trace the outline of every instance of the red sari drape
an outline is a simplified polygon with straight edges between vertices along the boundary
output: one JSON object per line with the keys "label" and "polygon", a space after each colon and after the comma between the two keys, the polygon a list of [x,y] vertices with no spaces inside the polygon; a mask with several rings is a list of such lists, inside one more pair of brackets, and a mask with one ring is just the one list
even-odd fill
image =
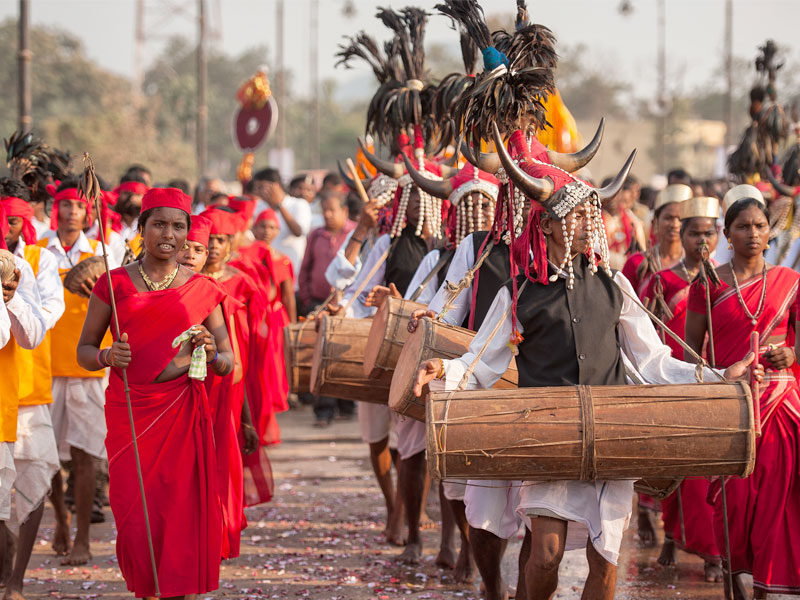
{"label": "red sari drape", "polygon": [[[760,398],[762,434],[756,443],[756,462],[754,472],[746,479],[726,478],[732,572],[752,572],[754,588],[768,592],[800,595],[800,546],[794,543],[800,528],[800,394],[796,377],[798,369],[774,370],[761,358],[767,371]],[[751,331],[758,330],[763,344],[771,336],[787,337],[786,345],[793,345],[799,273],[785,267],[773,267],[767,273],[767,291],[764,310],[754,326],[744,312],[735,290],[724,284],[711,290],[713,335],[717,367],[726,367],[743,358],[749,351]],[[718,548],[725,548],[720,479],[711,484],[708,500],[713,504]],[[740,283],[741,294],[751,314],[756,314],[762,290],[762,276]],[[689,295],[688,310],[705,314],[705,298],[703,286],[695,281]],[[762,345],[760,353],[768,349]]]}
{"label": "red sari drape", "polygon": [[[679,503],[677,492],[661,501],[662,517],[665,534],[673,539],[677,546],[685,551],[698,555],[711,562],[719,562],[720,553],[717,547],[714,526],[713,508],[707,503],[709,481],[704,478],[687,478],[680,485],[681,499]],[[656,291],[660,286],[663,297],[673,316],[664,322],[668,328],[682,339],[685,339],[685,323],[690,284],[671,269],[667,269],[659,272],[652,277],[643,294],[643,300],[647,302],[655,298]],[[665,343],[670,347],[675,358],[684,359],[684,349],[670,335],[664,335]],[[681,504],[683,512],[683,530],[680,518]]]}
{"label": "red sari drape", "polygon": [[[216,476],[216,460],[210,407],[203,383],[185,376],[163,383],[152,383],[179,351],[171,347],[172,339],[193,325],[202,323],[225,298],[225,291],[213,280],[197,275],[178,288],[152,292],[137,292],[124,267],[111,271],[121,331],[127,334],[133,357],[127,373],[161,594],[165,596],[205,593],[218,588],[221,551],[221,509]],[[110,501],[117,528],[116,550],[119,566],[129,590],[138,597],[151,596],[155,593],[124,389],[120,369],[112,368],[106,395],[107,449],[109,461]],[[110,303],[107,278],[101,277],[92,291],[102,302]]]}
{"label": "red sari drape", "polygon": [[628,257],[622,270],[623,275],[626,277],[633,287],[638,296],[641,298],[646,285],[650,281],[651,277],[646,277],[644,282],[639,279],[639,267],[645,260],[645,255],[641,252],[637,252]]}

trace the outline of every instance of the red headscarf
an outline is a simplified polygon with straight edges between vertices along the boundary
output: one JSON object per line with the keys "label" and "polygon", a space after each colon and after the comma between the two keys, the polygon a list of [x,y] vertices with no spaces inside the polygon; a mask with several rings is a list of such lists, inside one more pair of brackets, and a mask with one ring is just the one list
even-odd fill
{"label": "red headscarf", "polygon": [[253,216],[255,209],[256,202],[252,198],[245,196],[229,196],[229,202],[228,206],[233,209],[242,216],[245,223],[247,223]]}
{"label": "red headscarf", "polygon": [[215,235],[235,235],[240,229],[241,220],[237,214],[228,212],[223,210],[213,208],[213,207],[204,211],[200,216],[207,218],[210,222],[210,234]]}
{"label": "red headscarf", "polygon": [[[51,210],[50,229],[55,231],[58,227],[58,208],[61,201],[78,201],[84,203],[86,207],[88,223],[90,226],[93,222],[90,203],[87,198],[81,194],[77,188],[66,188],[54,193],[54,202]],[[50,191],[50,185],[47,190]]]}
{"label": "red headscarf", "polygon": [[145,183],[134,181],[131,181],[122,183],[113,190],[113,193],[117,195],[121,192],[130,192],[134,194],[143,195],[147,193],[151,189]]}
{"label": "red headscarf", "polygon": [[0,203],[0,249],[7,250],[7,246],[5,238],[9,231],[9,227],[7,219],[2,203]]}
{"label": "red headscarf", "polygon": [[280,223],[276,213],[273,209],[269,208],[264,210],[256,217],[255,222],[256,223],[263,221],[272,221],[280,230]]}
{"label": "red headscarf", "polygon": [[203,215],[197,215],[191,218],[191,227],[187,235],[187,240],[201,244],[208,248],[209,244],[209,239],[212,226],[211,220],[207,217]]}
{"label": "red headscarf", "polygon": [[141,212],[156,208],[173,208],[181,210],[191,216],[191,198],[182,191],[176,188],[152,188],[145,193],[142,199]]}
{"label": "red headscarf", "polygon": [[36,244],[37,234],[32,222],[34,215],[33,209],[29,203],[17,197],[10,196],[0,198],[0,204],[4,209],[6,218],[11,217],[17,217],[23,219],[22,234],[23,239],[27,245]]}

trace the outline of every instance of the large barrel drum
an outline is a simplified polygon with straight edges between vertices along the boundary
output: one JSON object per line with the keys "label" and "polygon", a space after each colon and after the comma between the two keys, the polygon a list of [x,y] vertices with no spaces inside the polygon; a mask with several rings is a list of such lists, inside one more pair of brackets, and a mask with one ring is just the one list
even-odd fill
{"label": "large barrel drum", "polygon": [[316,322],[312,321],[306,321],[299,323],[289,324],[284,327],[284,360],[290,392],[297,394],[310,392],[310,377],[314,351],[317,339]]}
{"label": "large barrel drum", "polygon": [[[426,418],[425,399],[428,394],[428,386],[424,387],[422,396],[418,398],[412,393],[418,370],[425,361],[435,358],[450,359],[462,356],[467,352],[470,344],[475,335],[473,331],[434,320],[426,317],[420,320],[416,332],[408,336],[398,359],[391,382],[389,405],[395,412],[424,422]],[[517,387],[518,376],[515,362],[513,360],[504,375],[495,385],[495,389],[513,389]]]}
{"label": "large barrel drum", "polygon": [[363,368],[366,343],[371,325],[372,319],[356,319],[332,316],[325,314],[319,319],[318,334],[310,375],[311,390],[314,394],[344,399],[382,404],[387,404],[391,372],[387,372],[380,379],[370,379],[365,376]]}
{"label": "large barrel drum", "polygon": [[383,374],[394,370],[404,344],[409,336],[407,326],[412,313],[419,309],[425,309],[426,305],[406,299],[391,297],[387,297],[372,319],[372,324],[367,341],[363,367],[365,375],[370,378],[380,378]]}
{"label": "large barrel drum", "polygon": [[754,422],[751,392],[743,382],[706,384],[614,386],[574,386],[431,393],[427,404],[428,460],[432,474],[441,479],[450,478],[530,480],[564,480],[675,479],[683,477],[725,475],[745,477],[752,472],[755,458]]}

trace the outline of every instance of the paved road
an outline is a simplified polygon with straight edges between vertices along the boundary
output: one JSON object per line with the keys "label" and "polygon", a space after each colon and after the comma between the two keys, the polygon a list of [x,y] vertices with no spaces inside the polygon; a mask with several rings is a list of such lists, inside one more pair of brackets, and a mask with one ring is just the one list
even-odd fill
{"label": "paved road", "polygon": [[[360,441],[357,421],[337,422],[326,430],[311,429],[312,415],[306,408],[280,415],[284,443],[270,452],[276,485],[275,497],[270,504],[246,510],[249,524],[243,535],[242,556],[224,565],[220,589],[207,597],[224,598],[290,598],[387,600],[400,597],[418,599],[479,599],[477,585],[467,589],[455,586],[449,573],[433,565],[439,538],[438,530],[425,532],[425,554],[423,563],[416,567],[399,566],[392,560],[400,551],[383,543],[382,535],[383,512],[380,494],[373,480],[365,445]],[[129,598],[117,567],[114,552],[115,529],[108,509],[106,524],[92,526],[93,561],[83,568],[62,568],[48,545],[54,519],[48,507],[24,589],[28,598],[104,599]],[[689,598],[702,600],[722,598],[722,587],[702,582],[702,560],[682,554],[677,568],[663,570],[656,563],[657,551],[638,549],[633,530],[626,533],[620,564],[617,599]],[[561,570],[561,584],[556,599],[578,599],[587,568],[582,551],[568,552]],[[518,539],[512,540],[504,567],[509,579],[515,580]],[[432,517],[438,516],[438,507],[433,497],[429,511]]]}

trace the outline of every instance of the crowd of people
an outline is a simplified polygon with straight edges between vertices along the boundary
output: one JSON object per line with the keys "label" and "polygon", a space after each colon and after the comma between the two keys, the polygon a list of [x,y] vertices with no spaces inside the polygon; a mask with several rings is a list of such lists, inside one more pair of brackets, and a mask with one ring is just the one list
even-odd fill
{"label": "crowd of people", "polygon": [[[93,198],[67,155],[29,133],[15,134],[8,145],[10,176],[0,178],[0,266],[3,294],[0,317],[0,564],[7,565],[6,597],[18,600],[48,496],[57,519],[51,546],[67,566],[90,561],[90,524],[102,520],[106,501],[114,514],[119,569],[135,596],[182,597],[217,589],[221,561],[238,557],[246,507],[270,501],[274,489],[266,448],[281,441],[277,416],[291,404],[283,335],[288,325],[329,316],[369,320],[390,297],[420,303],[408,319],[406,334],[413,336],[425,318],[464,329],[473,341],[462,356],[433,358],[418,365],[413,392],[492,388],[515,362],[518,388],[663,384],[751,378],[760,385],[755,468],[749,477],[686,478],[662,501],[640,492],[637,517],[640,543],[654,545],[659,513],[665,534],[659,563],[673,566],[681,550],[704,558],[704,579],[737,598],[748,597],[738,575],[752,573],[754,594],[800,594],[800,560],[791,543],[800,521],[800,398],[796,344],[800,242],[798,194],[772,167],[746,184],[728,180],[697,182],[683,168],[670,171],[664,189],[642,188],[631,172],[635,151],[617,174],[594,186],[590,162],[600,147],[603,127],[581,151],[556,151],[552,123],[568,114],[554,86],[555,40],[547,27],[531,24],[521,1],[515,31],[490,32],[475,0],[449,0],[436,8],[460,27],[465,69],[433,84],[424,69],[424,10],[378,11],[393,37],[384,52],[365,32],[347,39],[339,54],[344,64],[358,57],[370,62],[379,84],[367,116],[367,131],[392,152],[387,160],[360,139],[358,170],[328,173],[321,181],[303,172],[285,183],[277,169],[263,168],[234,184],[203,177],[193,191],[184,179],[154,182],[149,168],[135,164]],[[403,548],[397,559],[414,565],[423,557],[421,529],[430,487],[437,489],[442,511],[441,542],[436,564],[453,571],[457,582],[470,585],[479,571],[486,599],[503,600],[511,593],[499,569],[509,538],[525,527],[516,597],[538,600],[553,596],[564,551],[583,547],[590,565],[583,598],[613,599],[621,540],[633,514],[634,480],[579,480],[523,481],[430,480],[426,470],[427,424],[376,403],[321,395],[308,389],[296,401],[312,404],[317,428],[355,415],[386,505],[386,542]],[[485,69],[475,74],[478,49]],[[761,345],[750,351],[754,331]]]}

